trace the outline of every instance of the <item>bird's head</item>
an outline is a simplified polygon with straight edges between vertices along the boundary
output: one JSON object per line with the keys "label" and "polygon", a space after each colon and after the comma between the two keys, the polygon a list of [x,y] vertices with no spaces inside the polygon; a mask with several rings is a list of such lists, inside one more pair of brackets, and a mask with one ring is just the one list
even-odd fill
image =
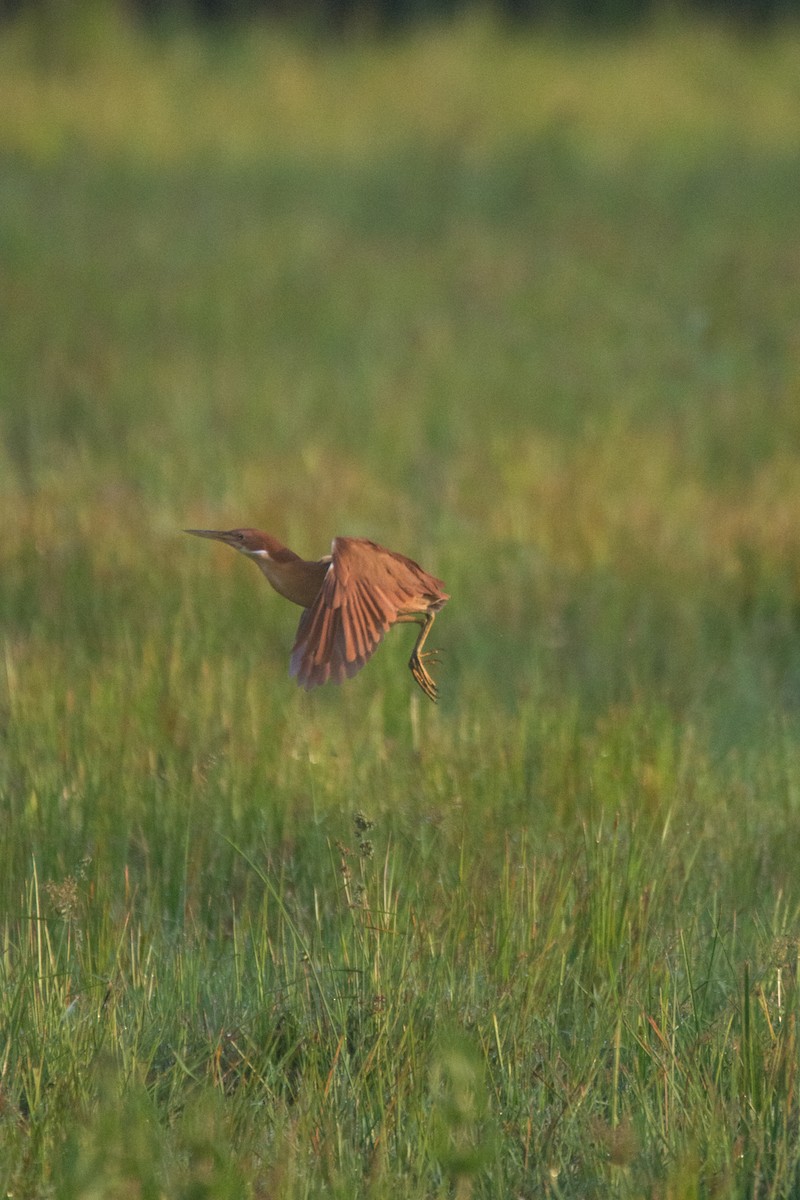
{"label": "bird's head", "polygon": [[277,552],[283,549],[280,542],[263,532],[255,529],[247,528],[226,531],[186,529],[184,532],[197,536],[220,541],[243,553],[249,557],[259,559],[269,559]]}

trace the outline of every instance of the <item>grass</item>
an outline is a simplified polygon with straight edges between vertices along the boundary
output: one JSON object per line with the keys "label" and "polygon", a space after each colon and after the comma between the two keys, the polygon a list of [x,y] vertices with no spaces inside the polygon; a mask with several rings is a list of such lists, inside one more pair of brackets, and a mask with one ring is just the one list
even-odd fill
{"label": "grass", "polygon": [[[7,30],[0,51],[0,641],[0,978],[0,1186],[14,1197],[621,1197],[677,1200],[800,1195],[797,1068],[800,811],[800,401],[796,307],[800,253],[800,37],[790,29],[750,45],[710,27],[674,27],[589,42],[506,35],[476,20],[382,43],[314,44],[266,27],[210,44],[183,32],[149,45],[113,24],[47,39],[30,27]],[[369,535],[417,558],[446,580],[453,599],[437,623],[442,701],[435,709],[411,689],[408,636],[397,630],[355,682],[306,697],[285,676],[296,615],[236,556],[181,536],[183,526],[263,525],[308,556],[324,552],[333,533]]]}

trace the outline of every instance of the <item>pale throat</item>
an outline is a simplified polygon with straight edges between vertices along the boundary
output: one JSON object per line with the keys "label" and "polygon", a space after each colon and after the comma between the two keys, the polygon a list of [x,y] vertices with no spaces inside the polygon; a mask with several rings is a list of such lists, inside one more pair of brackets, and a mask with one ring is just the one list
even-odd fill
{"label": "pale throat", "polygon": [[282,593],[282,588],[277,584],[281,577],[280,569],[273,561],[270,556],[268,551],[264,549],[248,550],[244,552],[253,560],[275,589]]}

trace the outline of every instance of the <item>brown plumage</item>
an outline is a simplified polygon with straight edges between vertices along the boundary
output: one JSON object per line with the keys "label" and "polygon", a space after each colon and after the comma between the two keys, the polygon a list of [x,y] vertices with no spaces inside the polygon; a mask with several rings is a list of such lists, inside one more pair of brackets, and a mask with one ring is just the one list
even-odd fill
{"label": "brown plumage", "polygon": [[436,701],[438,688],[423,663],[426,658],[436,661],[435,654],[421,652],[436,614],[449,599],[442,583],[410,559],[365,539],[335,537],[330,555],[316,561],[305,561],[270,535],[254,529],[237,529],[229,531],[185,530],[197,536],[219,540],[252,558],[275,590],[303,608],[290,661],[290,673],[307,691],[328,681],[339,683],[357,673],[374,653],[389,628],[396,623],[416,622],[421,628],[408,665],[416,681],[430,699]]}

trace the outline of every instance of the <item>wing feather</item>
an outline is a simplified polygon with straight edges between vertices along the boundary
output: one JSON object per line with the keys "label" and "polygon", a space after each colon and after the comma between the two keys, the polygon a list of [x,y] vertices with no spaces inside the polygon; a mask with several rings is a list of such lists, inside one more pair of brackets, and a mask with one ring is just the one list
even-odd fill
{"label": "wing feather", "polygon": [[350,647],[348,651],[348,658],[353,661],[363,659],[369,644],[363,609],[363,598],[361,585],[357,582],[354,602],[350,607],[350,621],[345,625],[349,632]]}
{"label": "wing feather", "polygon": [[338,538],[333,542],[331,563],[315,603],[302,613],[290,661],[290,673],[307,691],[329,680],[339,682],[356,674],[368,661],[398,616],[398,602],[412,593],[396,575],[390,553],[359,539]]}
{"label": "wing feather", "polygon": [[333,541],[330,563],[315,601],[301,616],[290,660],[290,673],[307,691],[330,680],[337,683],[356,674],[367,662],[399,615],[422,610],[432,602],[441,605],[448,598],[441,580],[429,575],[413,561],[363,539],[338,538]]}

